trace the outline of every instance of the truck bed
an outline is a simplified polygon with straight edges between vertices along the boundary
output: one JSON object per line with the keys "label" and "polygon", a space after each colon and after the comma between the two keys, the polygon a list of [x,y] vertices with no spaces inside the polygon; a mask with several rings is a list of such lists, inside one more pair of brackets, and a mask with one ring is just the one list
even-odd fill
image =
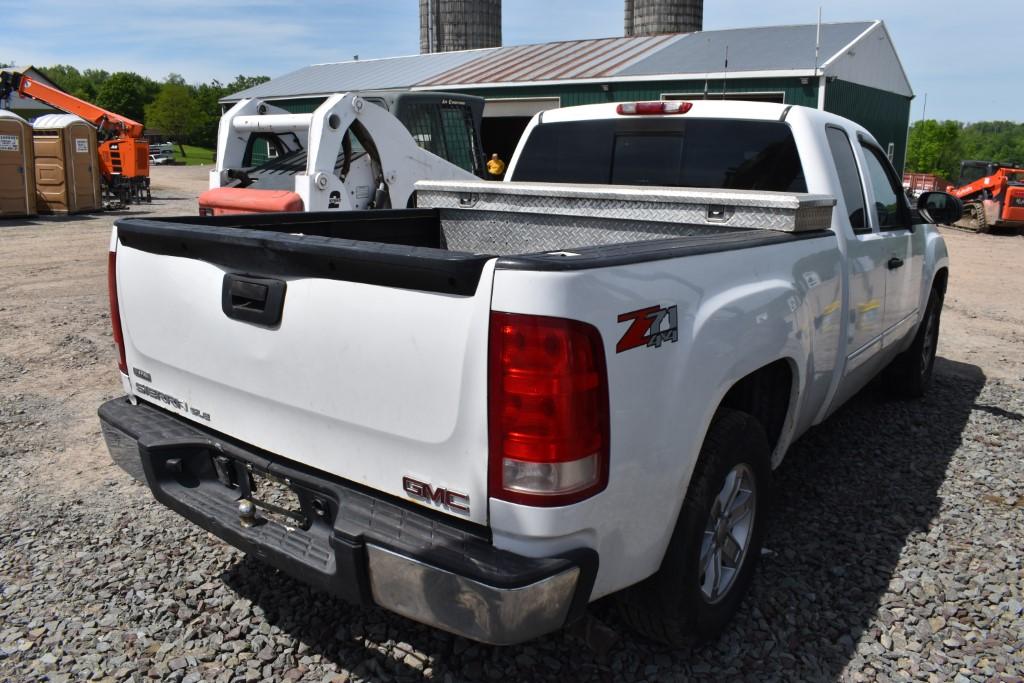
{"label": "truck bed", "polygon": [[255,268],[268,275],[315,277],[456,294],[474,293],[484,263],[499,256],[498,268],[580,269],[738,249],[816,236],[829,225],[833,198],[789,193],[656,188],[602,187],[551,184],[419,182],[419,209],[377,211],[141,219],[128,218],[117,222],[119,239],[126,245],[151,253],[205,260],[231,268]]}

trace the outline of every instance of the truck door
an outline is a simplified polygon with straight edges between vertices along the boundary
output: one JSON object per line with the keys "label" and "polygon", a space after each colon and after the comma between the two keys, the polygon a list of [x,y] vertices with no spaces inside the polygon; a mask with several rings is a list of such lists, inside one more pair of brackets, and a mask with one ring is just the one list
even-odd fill
{"label": "truck door", "polygon": [[914,229],[911,220],[911,213],[894,169],[880,149],[866,140],[861,140],[865,171],[868,178],[867,189],[871,198],[873,209],[870,213],[884,244],[885,275],[886,279],[882,347],[887,357],[897,350],[897,345],[912,330],[917,319],[924,257],[924,231]]}
{"label": "truck door", "polygon": [[[846,238],[849,290],[849,305],[846,324],[847,334],[847,353],[845,374],[863,375],[865,383],[875,373],[881,348],[886,282],[886,261],[888,250],[884,237],[872,227],[868,216],[866,195],[852,144],[847,132],[839,127],[830,125],[825,130],[842,191],[842,202],[836,206],[841,219],[835,229],[844,231]],[[851,394],[864,383],[852,379],[843,383],[843,387]],[[846,399],[840,396],[839,403]]]}

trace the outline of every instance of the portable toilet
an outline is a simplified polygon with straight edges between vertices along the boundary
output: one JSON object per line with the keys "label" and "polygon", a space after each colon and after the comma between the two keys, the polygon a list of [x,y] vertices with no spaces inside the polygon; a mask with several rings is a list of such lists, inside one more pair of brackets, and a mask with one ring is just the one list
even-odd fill
{"label": "portable toilet", "polygon": [[0,109],[0,218],[19,216],[31,216],[36,214],[36,198],[33,143],[33,129],[29,123],[12,112]]}
{"label": "portable toilet", "polygon": [[96,129],[81,118],[68,114],[50,114],[39,117],[33,121],[33,133],[37,206],[39,213],[76,213],[100,210],[102,205],[98,159]]}

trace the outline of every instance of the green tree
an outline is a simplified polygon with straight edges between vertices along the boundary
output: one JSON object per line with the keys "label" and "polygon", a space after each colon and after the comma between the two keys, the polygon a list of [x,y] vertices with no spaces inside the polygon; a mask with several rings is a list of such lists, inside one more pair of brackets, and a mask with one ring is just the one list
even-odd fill
{"label": "green tree", "polygon": [[258,76],[252,76],[238,75],[234,80],[225,86],[226,91],[225,95],[229,95],[257,86],[270,80],[270,78],[262,75]]}
{"label": "green tree", "polygon": [[194,137],[195,144],[205,147],[216,147],[218,131],[222,107],[219,100],[224,97],[258,85],[269,80],[268,76],[252,76],[238,75],[230,84],[224,85],[216,80],[195,87],[195,95],[204,116],[200,126]]}
{"label": "green tree", "polygon": [[163,85],[154,101],[145,107],[145,121],[147,126],[159,130],[176,141],[183,156],[185,156],[184,143],[191,142],[193,137],[201,128],[204,121],[204,114],[191,87],[177,83],[169,82]]}
{"label": "green tree", "polygon": [[195,87],[195,95],[197,103],[203,114],[202,120],[194,138],[196,144],[202,147],[212,148],[216,146],[218,134],[221,106],[218,100],[228,94],[227,90],[217,79],[207,83],[201,84]]}
{"label": "green tree", "polygon": [[78,98],[91,102],[96,98],[96,87],[78,69],[71,65],[57,64],[46,68],[43,72],[54,84],[62,90]]}
{"label": "green tree", "polygon": [[915,122],[910,130],[906,166],[908,171],[941,175],[951,179],[958,176],[959,162],[963,158],[960,138],[962,123],[955,121],[945,121],[926,120]]}
{"label": "green tree", "polygon": [[117,72],[109,76],[98,89],[95,104],[109,110],[137,121],[142,121],[145,114],[145,106],[155,99],[160,90],[160,85],[150,79],[131,72]]}
{"label": "green tree", "polygon": [[990,161],[1024,163],[1024,124],[1007,121],[987,121],[965,125],[961,137],[965,159],[985,160]]}
{"label": "green tree", "polygon": [[86,69],[82,71],[82,76],[97,92],[101,86],[109,79],[110,73],[101,69]]}

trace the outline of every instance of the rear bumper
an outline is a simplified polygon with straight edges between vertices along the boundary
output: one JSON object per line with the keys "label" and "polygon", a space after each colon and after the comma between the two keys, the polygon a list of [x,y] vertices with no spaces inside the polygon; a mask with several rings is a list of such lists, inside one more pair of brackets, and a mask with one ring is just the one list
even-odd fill
{"label": "rear bumper", "polygon": [[[584,613],[596,575],[598,556],[592,549],[582,549],[554,558],[529,558],[494,548],[485,529],[433,513],[240,444],[145,403],[133,404],[121,397],[101,405],[99,412],[103,433],[114,462],[149,486],[158,501],[238,548],[319,589],[358,604],[375,604],[420,622],[482,642],[505,645],[523,642],[560,628]],[[241,525],[237,506],[248,490],[246,470],[280,478],[296,493],[309,527],[293,529],[265,519],[250,528]],[[233,487],[223,483],[226,462],[237,476]],[[220,458],[220,479],[213,457]]]}

